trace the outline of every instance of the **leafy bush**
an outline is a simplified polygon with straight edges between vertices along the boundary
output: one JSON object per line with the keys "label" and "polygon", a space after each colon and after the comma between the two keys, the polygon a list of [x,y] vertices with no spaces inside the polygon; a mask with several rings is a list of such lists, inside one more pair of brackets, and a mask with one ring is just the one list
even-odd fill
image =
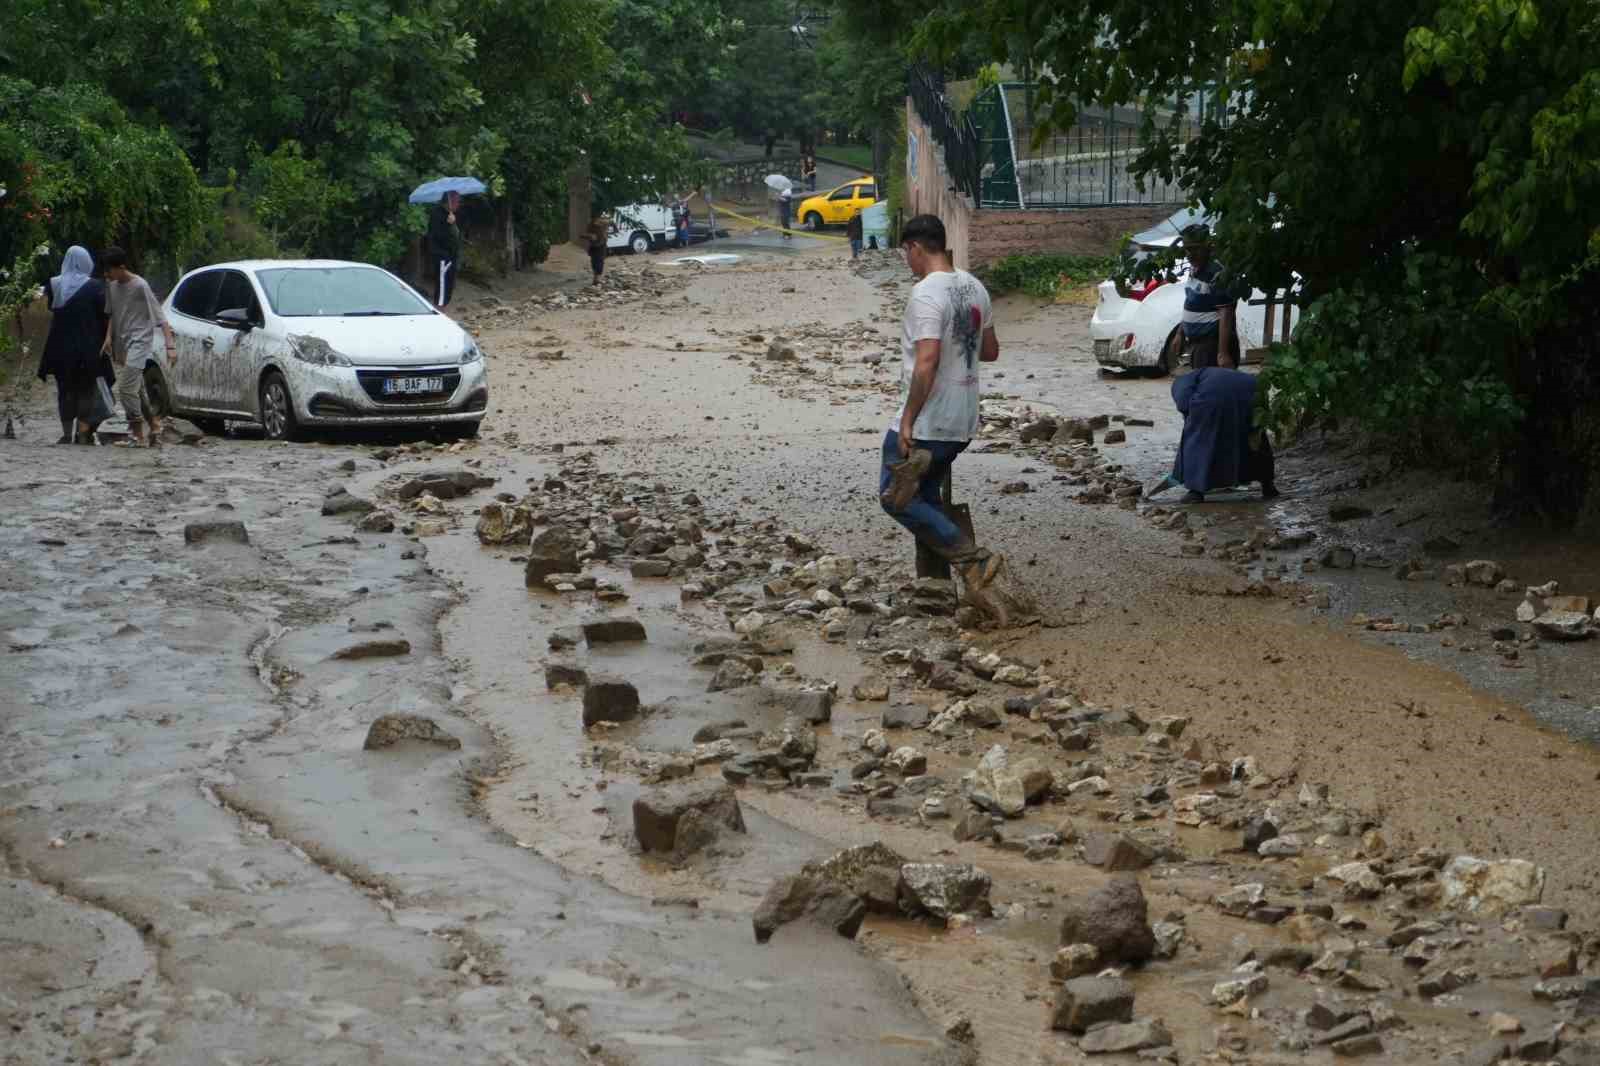
{"label": "leafy bush", "polygon": [[307,157],[300,142],[290,140],[282,143],[269,155],[256,153],[244,185],[250,196],[250,211],[257,222],[276,244],[297,257],[337,251],[329,239],[332,230],[341,224],[355,200],[346,186],[331,179],[326,166],[321,160]]}
{"label": "leafy bush", "polygon": [[1053,298],[1063,288],[1097,283],[1114,274],[1120,267],[1115,257],[1051,254],[1009,255],[978,272],[992,293],[1024,292],[1045,299]]}

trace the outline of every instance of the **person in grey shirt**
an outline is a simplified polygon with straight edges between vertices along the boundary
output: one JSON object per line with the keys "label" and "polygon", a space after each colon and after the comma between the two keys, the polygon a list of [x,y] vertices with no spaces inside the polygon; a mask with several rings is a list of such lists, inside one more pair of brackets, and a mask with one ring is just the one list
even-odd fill
{"label": "person in grey shirt", "polygon": [[[159,417],[145,397],[143,387],[144,369],[155,356],[155,334],[158,326],[163,332],[168,363],[176,361],[175,337],[158,301],[145,280],[128,269],[126,251],[112,246],[101,255],[107,284],[107,309],[110,319],[103,350],[110,353],[115,370],[116,382],[113,390],[126,415],[131,445],[158,444],[162,426]],[[147,440],[142,426],[148,420],[151,432]]]}

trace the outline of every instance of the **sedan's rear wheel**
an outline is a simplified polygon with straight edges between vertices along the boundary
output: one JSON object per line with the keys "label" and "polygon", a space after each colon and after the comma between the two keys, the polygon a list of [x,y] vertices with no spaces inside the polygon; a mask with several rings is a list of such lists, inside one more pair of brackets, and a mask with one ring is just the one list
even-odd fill
{"label": "sedan's rear wheel", "polygon": [[1183,344],[1182,331],[1181,327],[1175,327],[1164,343],[1156,363],[1151,369],[1152,377],[1163,377],[1169,375],[1181,356]]}
{"label": "sedan's rear wheel", "polygon": [[260,389],[260,408],[261,420],[267,439],[291,441],[302,439],[303,434],[296,420],[291,392],[283,376],[276,371],[271,371],[263,378]]}
{"label": "sedan's rear wheel", "polygon": [[147,365],[143,373],[143,382],[148,403],[157,417],[165,417],[173,413],[171,395],[161,370],[156,365]]}

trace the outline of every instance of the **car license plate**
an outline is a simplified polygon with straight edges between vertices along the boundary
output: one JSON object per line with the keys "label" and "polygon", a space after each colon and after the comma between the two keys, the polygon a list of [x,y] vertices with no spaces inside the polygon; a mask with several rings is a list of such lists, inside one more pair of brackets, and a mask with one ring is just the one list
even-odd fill
{"label": "car license plate", "polygon": [[382,391],[386,394],[423,394],[443,392],[445,388],[445,380],[441,377],[398,377],[384,380]]}
{"label": "car license plate", "polygon": [[1104,357],[1111,355],[1111,341],[1108,339],[1096,339],[1094,342],[1094,353],[1096,357]]}

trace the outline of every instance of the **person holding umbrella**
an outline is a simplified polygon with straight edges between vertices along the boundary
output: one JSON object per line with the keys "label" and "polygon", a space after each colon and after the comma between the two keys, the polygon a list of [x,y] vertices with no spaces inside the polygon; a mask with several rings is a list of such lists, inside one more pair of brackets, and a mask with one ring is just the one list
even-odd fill
{"label": "person holding umbrella", "polygon": [[790,231],[792,219],[792,192],[790,186],[786,184],[779,192],[778,201],[779,223],[783,239],[787,241],[791,239]]}
{"label": "person holding umbrella", "polygon": [[442,178],[422,184],[412,191],[408,199],[411,204],[432,204],[428,227],[423,241],[423,249],[430,268],[429,286],[433,289],[435,304],[442,309],[447,305],[453,291],[455,277],[462,254],[462,238],[458,215],[462,196],[485,194],[489,189],[480,179],[461,176]]}
{"label": "person holding umbrella", "polygon": [[436,203],[431,213],[426,238],[426,247],[431,267],[430,278],[434,286],[435,304],[442,309],[448,305],[453,289],[457,266],[461,255],[462,241],[457,215],[461,200],[460,192],[450,190]]}

